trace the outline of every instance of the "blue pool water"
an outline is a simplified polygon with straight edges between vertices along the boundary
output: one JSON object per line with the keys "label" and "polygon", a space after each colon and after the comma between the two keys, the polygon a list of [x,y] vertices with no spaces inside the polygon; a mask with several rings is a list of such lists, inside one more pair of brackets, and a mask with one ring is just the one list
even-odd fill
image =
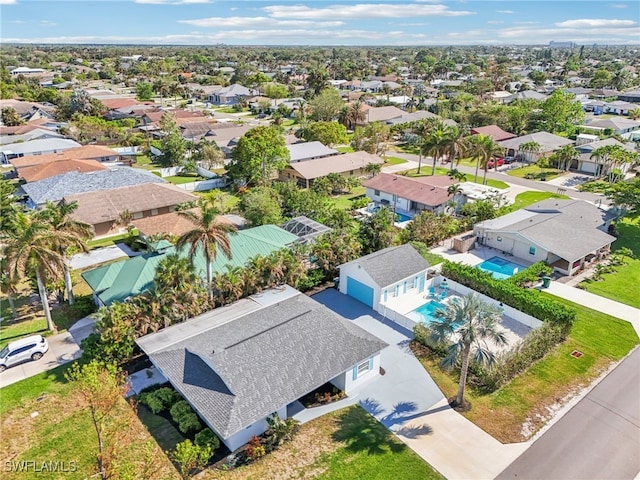
{"label": "blue pool water", "polygon": [[412,217],[401,213],[396,212],[396,222],[398,222],[400,223],[408,221],[412,219]]}
{"label": "blue pool water", "polygon": [[505,279],[525,269],[526,267],[522,265],[509,261],[500,257],[495,256],[485,261],[478,265],[480,269],[491,273],[494,278],[499,279]]}
{"label": "blue pool water", "polygon": [[432,300],[427,303],[419,307],[408,314],[409,317],[419,321],[423,323],[428,324],[435,320],[434,314],[436,310],[441,309],[446,309],[446,305],[434,300]]}

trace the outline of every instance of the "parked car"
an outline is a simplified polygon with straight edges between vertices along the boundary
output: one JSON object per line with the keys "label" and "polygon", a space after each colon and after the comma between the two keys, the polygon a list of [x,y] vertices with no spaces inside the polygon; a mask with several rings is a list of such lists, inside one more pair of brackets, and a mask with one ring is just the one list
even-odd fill
{"label": "parked car", "polygon": [[0,373],[12,366],[31,360],[36,361],[42,358],[44,354],[48,351],[49,346],[45,338],[40,335],[35,335],[11,342],[4,348],[0,352]]}
{"label": "parked car", "polygon": [[498,159],[493,159],[489,160],[488,164],[488,168],[494,168],[497,164],[497,166],[501,166],[504,165],[505,161],[505,159],[503,158],[496,158]]}

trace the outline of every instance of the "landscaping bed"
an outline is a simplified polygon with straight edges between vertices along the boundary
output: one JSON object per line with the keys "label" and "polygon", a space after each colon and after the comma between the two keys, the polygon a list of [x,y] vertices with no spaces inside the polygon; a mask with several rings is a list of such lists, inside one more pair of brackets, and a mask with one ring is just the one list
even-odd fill
{"label": "landscaping bed", "polygon": [[335,386],[329,382],[328,382],[304,396],[299,400],[305,408],[312,408],[331,403],[346,398],[346,394]]}

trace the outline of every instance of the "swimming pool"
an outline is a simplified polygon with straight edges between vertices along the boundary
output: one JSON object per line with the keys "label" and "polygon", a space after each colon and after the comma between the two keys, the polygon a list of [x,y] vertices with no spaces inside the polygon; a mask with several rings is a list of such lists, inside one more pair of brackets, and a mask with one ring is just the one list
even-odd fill
{"label": "swimming pool", "polygon": [[428,324],[435,320],[435,311],[439,309],[446,309],[446,305],[440,302],[432,300],[427,303],[408,313],[407,316],[412,319],[416,321],[421,323]]}
{"label": "swimming pool", "polygon": [[500,257],[495,256],[477,265],[480,269],[491,273],[494,278],[499,279],[505,279],[525,269],[526,267],[517,263],[509,261]]}
{"label": "swimming pool", "polygon": [[396,217],[395,221],[399,223],[406,222],[413,219],[411,218],[413,217],[400,213],[396,212]]}

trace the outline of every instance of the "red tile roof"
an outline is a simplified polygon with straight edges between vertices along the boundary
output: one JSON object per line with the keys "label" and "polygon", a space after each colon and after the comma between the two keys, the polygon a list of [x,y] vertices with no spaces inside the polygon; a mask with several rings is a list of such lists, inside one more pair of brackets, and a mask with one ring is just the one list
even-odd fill
{"label": "red tile roof", "polygon": [[449,201],[450,197],[446,188],[455,182],[447,176],[437,176],[421,177],[415,178],[383,173],[375,176],[362,183],[365,187],[370,188],[394,195],[419,203],[432,207],[437,207]]}
{"label": "red tile roof", "polygon": [[99,162],[94,160],[65,159],[65,160],[52,161],[42,164],[23,167],[18,169],[18,176],[27,182],[31,182],[40,180],[54,176],[72,171],[76,171],[80,173],[84,173],[107,169],[108,168]]}
{"label": "red tile roof", "polygon": [[490,126],[476,127],[471,129],[469,133],[476,134],[483,134],[491,136],[495,142],[506,140],[517,137],[517,135],[502,130],[499,126],[495,125],[488,125]]}

